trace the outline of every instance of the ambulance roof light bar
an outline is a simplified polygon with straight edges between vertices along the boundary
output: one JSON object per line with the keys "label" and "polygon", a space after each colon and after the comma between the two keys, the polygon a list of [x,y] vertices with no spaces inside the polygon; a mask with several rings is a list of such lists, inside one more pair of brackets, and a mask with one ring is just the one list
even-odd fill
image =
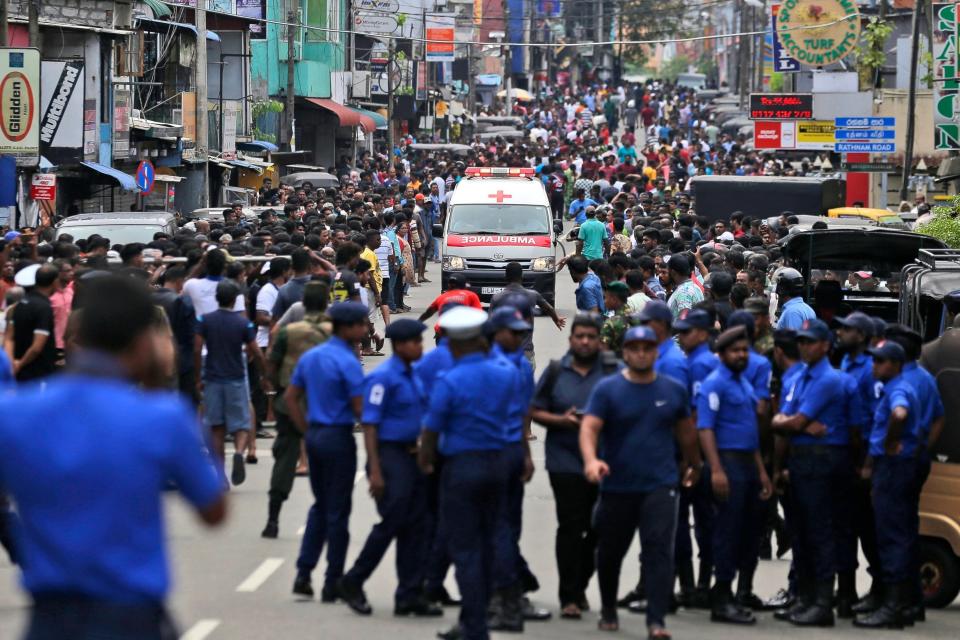
{"label": "ambulance roof light bar", "polygon": [[534,168],[502,167],[469,167],[465,169],[465,176],[469,178],[474,177],[519,177],[531,179],[535,178],[536,172]]}

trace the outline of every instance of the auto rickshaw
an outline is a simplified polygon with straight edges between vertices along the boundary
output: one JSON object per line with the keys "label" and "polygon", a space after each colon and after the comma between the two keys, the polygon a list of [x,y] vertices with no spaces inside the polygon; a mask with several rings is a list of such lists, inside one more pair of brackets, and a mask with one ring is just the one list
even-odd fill
{"label": "auto rickshaw", "polygon": [[841,219],[846,218],[851,218],[864,220],[869,222],[878,226],[896,229],[908,230],[909,226],[900,216],[885,209],[881,209],[854,207],[840,207],[828,210],[828,217]]}
{"label": "auto rickshaw", "polygon": [[[931,472],[920,496],[921,578],[926,606],[936,608],[945,607],[954,601],[960,591],[960,393],[960,360],[930,371],[935,375],[944,405],[946,422],[942,434],[932,450]],[[926,342],[935,339],[951,326],[952,321],[943,302],[947,294],[960,288],[960,251],[953,249],[921,249],[915,263],[906,265],[901,272],[901,293],[898,320],[919,332]]]}

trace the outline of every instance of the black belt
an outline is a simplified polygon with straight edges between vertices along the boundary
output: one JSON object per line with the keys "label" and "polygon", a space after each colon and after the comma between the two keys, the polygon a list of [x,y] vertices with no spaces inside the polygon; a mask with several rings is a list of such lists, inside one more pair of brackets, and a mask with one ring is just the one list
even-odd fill
{"label": "black belt", "polygon": [[804,453],[817,455],[835,452],[849,447],[849,444],[838,444],[834,445],[824,444],[799,444],[790,446],[793,453]]}
{"label": "black belt", "polygon": [[418,448],[417,441],[379,441],[379,446],[382,448],[386,448],[399,449],[407,453],[414,454],[418,453]]}
{"label": "black belt", "polygon": [[720,450],[718,453],[721,458],[731,458],[743,461],[754,461],[755,457],[756,451],[737,450]]}
{"label": "black belt", "polygon": [[334,424],[330,423],[310,422],[309,425],[310,428],[336,428],[353,429],[353,423],[346,423]]}

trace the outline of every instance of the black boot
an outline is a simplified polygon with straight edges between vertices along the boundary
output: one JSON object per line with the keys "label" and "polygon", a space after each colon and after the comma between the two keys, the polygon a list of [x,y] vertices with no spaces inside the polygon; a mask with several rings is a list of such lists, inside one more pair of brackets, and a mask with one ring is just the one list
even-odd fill
{"label": "black boot", "polygon": [[278,526],[279,516],[282,505],[282,501],[275,498],[271,497],[268,506],[268,521],[261,534],[262,538],[274,539],[278,537]]}
{"label": "black boot", "polygon": [[854,618],[855,614],[853,609],[858,600],[856,590],[855,571],[844,571],[838,575],[838,586],[835,604],[837,617],[843,619],[849,619]]}
{"label": "black boot", "polygon": [[686,608],[692,607],[693,600],[695,589],[693,569],[693,565],[691,560],[678,562],[676,572],[679,585],[679,590],[675,597],[676,602],[678,606]]}
{"label": "black boot", "polygon": [[854,625],[861,628],[897,629],[903,629],[904,623],[901,612],[903,587],[899,584],[885,585],[883,603],[875,612],[858,616],[854,621]]}
{"label": "black boot", "polygon": [[734,604],[731,589],[731,584],[728,582],[717,582],[712,591],[711,595],[712,599],[711,616],[711,620],[715,622],[744,625],[756,623],[756,619],[751,611],[742,609]]}
{"label": "black boot", "polygon": [[701,559],[699,563],[698,572],[697,586],[692,599],[688,605],[689,608],[708,609],[711,607],[711,585],[713,569],[712,563]]}
{"label": "black boot", "polygon": [[645,592],[642,582],[638,582],[637,586],[623,597],[617,601],[617,608],[628,608],[633,603],[647,600],[646,599]]}
{"label": "black boot", "polygon": [[738,606],[745,609],[755,611],[761,611],[766,609],[764,602],[753,592],[753,573],[741,571],[739,577],[735,601]]}
{"label": "black boot", "polygon": [[883,603],[883,585],[877,578],[872,582],[870,590],[864,597],[860,598],[852,608],[853,614],[867,614],[872,613],[880,608]]}
{"label": "black boot", "polygon": [[314,596],[314,591],[312,587],[310,574],[298,574],[295,580],[292,590],[294,594],[305,596],[311,598]]}
{"label": "black boot", "polygon": [[833,580],[828,582],[823,582],[816,585],[815,596],[812,605],[790,617],[789,621],[795,625],[802,626],[833,627],[835,622],[832,606],[833,596]]}
{"label": "black boot", "polygon": [[522,591],[519,585],[499,591],[499,605],[493,608],[488,627],[491,631],[522,632],[524,628],[524,623],[522,597]]}
{"label": "black boot", "polygon": [[360,615],[367,616],[372,613],[372,608],[369,603],[361,586],[357,584],[344,575],[337,583],[337,590],[340,596],[349,607],[356,613]]}

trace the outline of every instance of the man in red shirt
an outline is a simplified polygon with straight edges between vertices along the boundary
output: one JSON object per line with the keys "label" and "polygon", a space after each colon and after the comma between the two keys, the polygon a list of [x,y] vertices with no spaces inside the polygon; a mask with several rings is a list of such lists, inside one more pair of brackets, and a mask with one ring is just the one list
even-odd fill
{"label": "man in red shirt", "polygon": [[452,302],[478,309],[483,309],[480,300],[476,293],[468,289],[466,279],[464,275],[457,273],[453,273],[448,277],[449,290],[437,296],[420,317],[419,321],[424,322],[436,313],[446,305]]}

